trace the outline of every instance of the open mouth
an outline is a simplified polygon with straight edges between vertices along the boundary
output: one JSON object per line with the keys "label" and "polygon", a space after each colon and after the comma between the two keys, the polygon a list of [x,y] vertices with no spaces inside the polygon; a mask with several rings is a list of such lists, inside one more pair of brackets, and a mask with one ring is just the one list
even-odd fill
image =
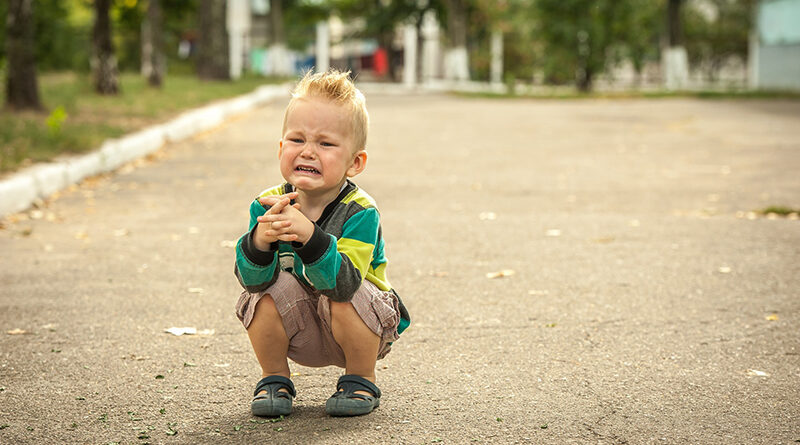
{"label": "open mouth", "polygon": [[295,171],[303,172],[305,173],[318,175],[321,173],[316,168],[305,166],[299,166],[295,168]]}

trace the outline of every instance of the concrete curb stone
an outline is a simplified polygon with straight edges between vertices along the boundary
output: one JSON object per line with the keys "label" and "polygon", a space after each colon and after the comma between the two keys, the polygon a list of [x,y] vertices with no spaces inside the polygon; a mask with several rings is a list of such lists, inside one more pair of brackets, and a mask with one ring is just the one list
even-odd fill
{"label": "concrete curb stone", "polygon": [[166,123],[150,127],[124,136],[120,138],[106,140],[99,149],[88,154],[50,163],[38,164],[20,171],[7,178],[0,181],[0,217],[26,210],[38,199],[45,199],[54,193],[80,181],[87,177],[114,170],[131,161],[140,158],[157,150],[166,144],[178,142],[222,124],[229,117],[252,109],[278,98],[287,96],[289,92],[289,85],[265,85],[247,94],[186,112]]}

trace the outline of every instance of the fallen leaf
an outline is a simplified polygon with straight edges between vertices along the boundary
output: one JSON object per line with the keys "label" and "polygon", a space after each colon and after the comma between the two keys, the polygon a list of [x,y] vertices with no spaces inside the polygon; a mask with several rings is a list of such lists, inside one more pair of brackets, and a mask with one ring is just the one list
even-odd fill
{"label": "fallen leaf", "polygon": [[562,232],[561,231],[560,229],[548,229],[545,233],[546,236],[551,237],[556,237],[560,236]]}
{"label": "fallen leaf", "polygon": [[5,332],[9,335],[18,335],[27,334],[27,331],[22,329],[16,328]]}
{"label": "fallen leaf", "polygon": [[767,377],[769,376],[769,374],[763,371],[761,371],[753,369],[751,369],[747,370],[747,376]]}
{"label": "fallen leaf", "polygon": [[731,272],[731,268],[727,266],[720,266],[718,270],[719,270],[720,273],[722,273],[726,274]]}
{"label": "fallen leaf", "polygon": [[48,323],[40,327],[43,329],[45,329],[51,332],[55,332],[57,325],[57,324]]}
{"label": "fallen leaf", "polygon": [[779,316],[776,314],[771,314],[765,317],[767,321],[777,321],[779,320]]}
{"label": "fallen leaf", "polygon": [[511,269],[506,269],[498,271],[486,273],[486,278],[492,279],[511,276],[515,274],[515,271]]}
{"label": "fallen leaf", "polygon": [[302,374],[299,372],[293,372],[289,375],[293,377],[295,376],[299,376]]}
{"label": "fallen leaf", "polygon": [[230,365],[230,363],[218,363],[213,365],[216,367],[229,367]]}

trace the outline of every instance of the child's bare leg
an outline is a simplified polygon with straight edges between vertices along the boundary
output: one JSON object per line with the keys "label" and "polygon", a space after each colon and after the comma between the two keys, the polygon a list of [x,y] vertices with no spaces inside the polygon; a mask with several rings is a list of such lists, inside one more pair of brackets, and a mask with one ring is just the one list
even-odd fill
{"label": "child's bare leg", "polygon": [[[282,320],[273,300],[270,295],[264,295],[257,303],[253,318],[248,328],[247,332],[259,363],[262,369],[262,377],[273,375],[279,375],[285,377],[290,377],[290,370],[288,365],[287,356],[289,341],[283,326]],[[283,387],[280,391],[287,391]]]}
{"label": "child's bare leg", "polygon": [[[334,338],[344,352],[346,364],[346,374],[352,374],[360,376],[374,383],[375,379],[375,366],[381,339],[366,325],[350,302],[345,303],[330,301],[331,328]],[[369,395],[369,393],[361,391],[355,391],[361,394]]]}

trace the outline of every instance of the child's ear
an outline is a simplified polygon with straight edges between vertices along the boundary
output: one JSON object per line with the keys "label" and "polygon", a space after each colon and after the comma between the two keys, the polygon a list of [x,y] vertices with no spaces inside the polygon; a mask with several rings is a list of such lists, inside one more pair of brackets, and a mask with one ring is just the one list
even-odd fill
{"label": "child's ear", "polygon": [[282,155],[282,147],[283,143],[282,139],[280,140],[279,141],[279,146],[278,155],[278,159],[280,159]]}
{"label": "child's ear", "polygon": [[365,150],[361,150],[356,153],[352,163],[347,172],[347,177],[352,177],[357,175],[365,169],[367,161],[367,153]]}

